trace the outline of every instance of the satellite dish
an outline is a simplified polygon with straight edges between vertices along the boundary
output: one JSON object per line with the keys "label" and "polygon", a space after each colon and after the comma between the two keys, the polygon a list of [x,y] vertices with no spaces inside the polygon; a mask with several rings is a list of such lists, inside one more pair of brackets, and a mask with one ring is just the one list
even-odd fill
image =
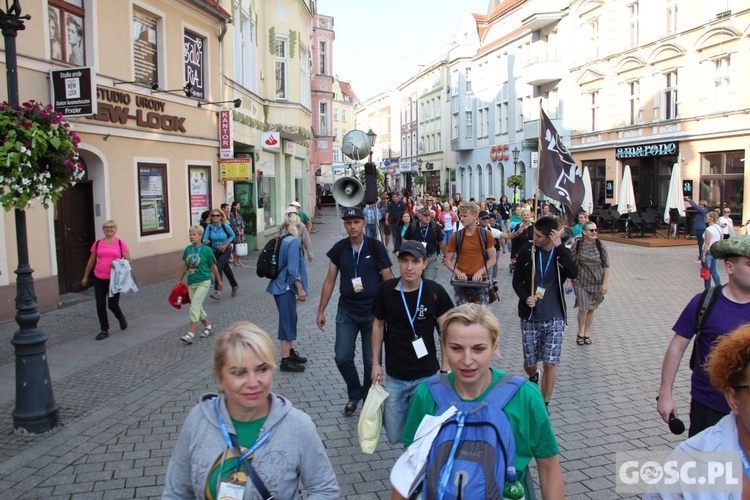
{"label": "satellite dish", "polygon": [[345,135],[342,141],[342,150],[343,154],[352,159],[358,161],[367,158],[371,151],[372,147],[370,139],[367,134],[359,130],[352,130]]}

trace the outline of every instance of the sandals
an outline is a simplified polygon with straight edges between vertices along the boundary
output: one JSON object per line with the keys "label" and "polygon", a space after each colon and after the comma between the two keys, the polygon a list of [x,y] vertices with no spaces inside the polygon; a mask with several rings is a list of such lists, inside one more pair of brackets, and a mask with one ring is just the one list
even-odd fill
{"label": "sandals", "polygon": [[189,332],[180,337],[180,340],[187,345],[193,344],[195,340],[195,335],[193,332]]}
{"label": "sandals", "polygon": [[592,340],[590,337],[578,336],[576,338],[576,344],[580,346],[581,345],[590,345],[592,344]]}
{"label": "sandals", "polygon": [[213,327],[206,327],[200,335],[201,338],[206,338],[211,335],[215,331]]}
{"label": "sandals", "polygon": [[591,345],[592,343],[592,339],[589,337],[584,337],[584,344],[587,345]]}

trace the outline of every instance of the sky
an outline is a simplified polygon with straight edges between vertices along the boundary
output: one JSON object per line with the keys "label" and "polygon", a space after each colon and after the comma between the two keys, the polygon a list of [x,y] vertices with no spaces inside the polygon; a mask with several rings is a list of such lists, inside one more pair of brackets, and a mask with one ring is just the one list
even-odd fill
{"label": "sky", "polygon": [[334,20],[335,40],[333,46],[333,74],[338,76],[340,80],[350,82],[359,99],[364,100],[403,82],[415,73],[418,65],[429,63],[448,50],[453,36],[458,30],[462,14],[466,11],[486,14],[488,0],[372,0],[368,2],[360,0],[318,0],[318,14],[332,16]]}

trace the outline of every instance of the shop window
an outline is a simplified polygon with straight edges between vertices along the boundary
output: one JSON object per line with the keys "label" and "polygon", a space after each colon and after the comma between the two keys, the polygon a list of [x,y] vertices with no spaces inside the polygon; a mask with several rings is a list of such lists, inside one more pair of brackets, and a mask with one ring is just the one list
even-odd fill
{"label": "shop window", "polygon": [[739,223],[743,212],[744,192],[744,166],[745,158],[744,151],[717,152],[707,153],[701,155],[700,199],[706,199],[711,207],[729,208],[735,224]]}
{"label": "shop window", "polygon": [[83,66],[85,62],[85,13],[83,0],[49,0],[48,7],[50,53],[51,59],[71,64],[77,66]]}
{"label": "shop window", "polygon": [[148,83],[159,83],[158,30],[159,19],[154,15],[136,7],[133,7],[133,49],[134,71],[135,80],[139,82]]}
{"label": "shop window", "polygon": [[211,209],[211,196],[210,167],[204,166],[189,166],[188,169],[190,181],[189,186],[189,197],[191,225],[199,225],[202,213]]}
{"label": "shop window", "polygon": [[144,236],[169,232],[169,221],[167,189],[167,164],[138,163],[139,185],[139,195],[140,235]]}
{"label": "shop window", "polygon": [[206,64],[205,55],[207,47],[207,41],[204,37],[186,30],[184,33],[183,55],[184,59],[184,79],[187,84],[191,84],[193,97],[200,99],[207,99],[207,94],[206,81],[205,77],[206,71]]}
{"label": "shop window", "polygon": [[275,177],[264,176],[262,186],[264,210],[264,215],[265,229],[269,229],[278,225],[279,217],[278,218],[276,203],[273,195],[274,195],[276,187],[276,181]]}
{"label": "shop window", "polygon": [[588,167],[591,178],[592,191],[595,208],[601,208],[606,202],[605,184],[606,178],[606,160],[589,160],[587,161],[583,161],[583,167]]}

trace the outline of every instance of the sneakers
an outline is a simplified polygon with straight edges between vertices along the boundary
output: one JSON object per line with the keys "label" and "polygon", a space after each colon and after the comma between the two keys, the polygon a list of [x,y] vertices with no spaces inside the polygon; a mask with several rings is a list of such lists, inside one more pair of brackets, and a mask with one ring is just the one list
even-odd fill
{"label": "sneakers", "polygon": [[187,332],[187,333],[180,337],[180,340],[187,345],[193,344],[195,340],[195,334],[192,332]]}
{"label": "sneakers", "polygon": [[297,352],[293,349],[291,349],[289,359],[294,362],[299,364],[303,364],[307,363],[308,359],[307,358],[302,356]]}
{"label": "sneakers", "polygon": [[108,338],[108,331],[106,331],[102,330],[95,338],[95,340],[102,340]]}
{"label": "sneakers", "polygon": [[128,326],[128,323],[126,317],[123,315],[122,317],[118,318],[119,324],[121,330],[126,330]]}
{"label": "sneakers", "polygon": [[220,295],[218,291],[214,290],[209,296],[213,299],[216,300],[220,300]]}
{"label": "sneakers", "polygon": [[237,293],[239,286],[233,286],[231,292],[231,297],[235,297]]}
{"label": "sneakers", "polygon": [[280,371],[286,372],[299,373],[305,371],[305,366],[292,360],[290,356],[289,358],[282,358],[280,366]]}
{"label": "sneakers", "polygon": [[206,338],[212,334],[216,330],[210,325],[206,327],[205,327],[203,331],[200,335],[201,338]]}

